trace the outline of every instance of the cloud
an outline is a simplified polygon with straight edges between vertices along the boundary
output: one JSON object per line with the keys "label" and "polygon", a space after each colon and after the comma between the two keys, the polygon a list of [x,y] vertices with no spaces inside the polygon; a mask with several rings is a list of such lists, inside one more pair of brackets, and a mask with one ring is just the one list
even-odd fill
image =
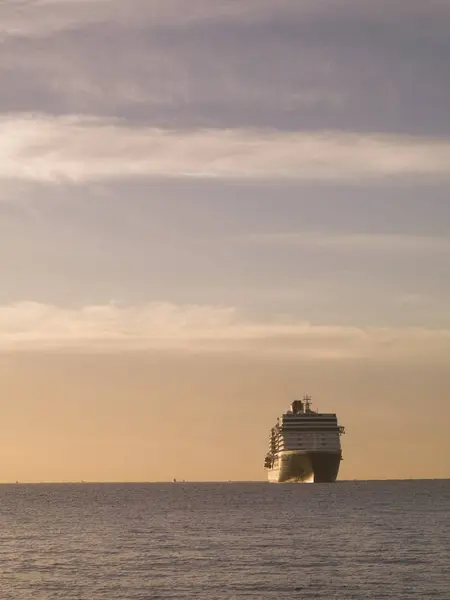
{"label": "cloud", "polygon": [[354,0],[281,0],[275,4],[267,0],[215,1],[195,0],[186,12],[184,0],[83,0],[9,1],[0,1],[0,88],[0,112],[37,111],[53,114],[92,114],[122,118],[159,127],[206,127],[227,128],[270,127],[285,130],[330,130],[394,132],[427,135],[449,134],[448,106],[449,86],[448,68],[450,11],[448,2],[393,1],[361,2]]}
{"label": "cloud", "polygon": [[[360,18],[365,15],[372,18],[386,11],[382,3],[381,8],[368,5],[362,6],[353,0],[323,0],[319,2],[312,0],[278,0],[275,11],[272,0],[242,0],[238,2],[228,2],[204,0],[195,0],[190,6],[190,10],[186,13],[184,0],[136,0],[130,5],[119,0],[29,0],[25,3],[20,0],[3,0],[0,9],[4,34],[20,36],[29,35],[46,35],[63,30],[93,23],[102,23],[106,21],[123,20],[128,24],[141,24],[145,21],[147,28],[157,28],[163,26],[188,27],[196,23],[220,21],[236,21],[260,19],[273,19],[280,13],[295,19],[307,15],[331,15],[336,18],[341,12],[347,17],[356,11]],[[430,0],[426,7],[418,0],[409,0],[407,6],[400,0],[390,0],[389,5],[391,15],[395,18],[413,15],[420,16],[432,13],[443,17],[449,15],[448,3],[444,0]]]}
{"label": "cloud", "polygon": [[450,253],[450,240],[447,236],[415,235],[379,233],[345,233],[305,231],[298,233],[279,232],[273,233],[252,233],[233,238],[234,241],[264,245],[324,248],[339,250],[387,252],[387,253],[398,252],[427,252]]}
{"label": "cloud", "polygon": [[366,136],[336,132],[325,132],[317,134],[246,130],[172,130],[130,127],[117,120],[104,120],[96,118],[28,116],[0,117],[0,178],[52,182],[71,181],[81,183],[92,181],[130,177],[269,179],[284,179],[304,181],[355,181],[391,177],[439,177],[447,179],[450,174],[450,140],[389,136]]}
{"label": "cloud", "polygon": [[[195,0],[190,6],[190,10],[186,12],[184,0],[134,0],[133,4],[124,3],[120,0],[32,0],[24,4],[17,0],[3,0],[0,12],[2,19],[2,35],[22,37],[37,37],[50,35],[63,31],[93,24],[101,24],[107,22],[124,22],[128,25],[141,25],[144,21],[148,29],[163,27],[186,27],[199,22],[224,21],[234,20],[272,13],[270,0],[246,0],[242,2],[212,2],[208,0]],[[299,13],[306,11],[314,11],[314,3],[310,0],[304,0],[295,7],[290,0],[280,0],[278,8]]]}
{"label": "cloud", "polygon": [[419,328],[365,328],[311,324],[283,317],[262,321],[247,318],[233,307],[191,305],[183,306],[166,303],[150,303],[137,306],[99,305],[71,309],[30,302],[0,306],[0,349],[4,351],[64,349],[86,351],[179,350],[193,352],[237,352],[261,355],[315,359],[406,359],[437,360],[448,355],[450,348],[450,331]]}
{"label": "cloud", "polygon": [[[242,0],[238,2],[228,2],[204,0],[195,0],[190,6],[190,11],[185,11],[185,0],[134,0],[133,5],[117,0],[30,0],[25,4],[19,0],[3,0],[0,10],[3,26],[3,34],[14,36],[40,36],[49,35],[60,31],[94,23],[125,21],[127,25],[141,25],[145,22],[147,28],[152,29],[163,26],[186,27],[196,23],[220,21],[232,21],[259,17],[266,18],[273,14],[273,3],[269,0]],[[336,0],[331,0],[318,4],[312,0],[304,0],[293,2],[289,0],[278,0],[277,9],[294,15],[319,12],[336,7]]]}

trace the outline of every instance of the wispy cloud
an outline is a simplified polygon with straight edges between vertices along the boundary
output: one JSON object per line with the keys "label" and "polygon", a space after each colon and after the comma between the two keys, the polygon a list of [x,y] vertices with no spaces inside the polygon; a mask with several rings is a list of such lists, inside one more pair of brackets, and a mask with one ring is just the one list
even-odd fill
{"label": "wispy cloud", "polygon": [[380,233],[346,233],[305,231],[301,232],[251,233],[233,238],[236,241],[255,244],[281,246],[292,246],[349,250],[354,251],[360,250],[392,253],[393,252],[427,252],[450,253],[450,239],[446,236],[432,236],[395,233],[396,234]]}
{"label": "wispy cloud", "polygon": [[353,0],[278,0],[242,0],[238,2],[194,0],[185,11],[186,0],[50,0],[34,1],[0,1],[0,87],[0,112],[37,111],[55,115],[81,114],[117,117],[157,127],[275,128],[287,131],[320,129],[429,135],[449,135],[448,114],[449,81],[448,68],[450,11],[448,2],[411,0],[380,0],[372,3]]}
{"label": "wispy cloud", "polygon": [[214,178],[354,181],[390,177],[420,177],[433,176],[447,179],[450,175],[450,141],[446,140],[391,136],[365,136],[335,132],[316,134],[245,130],[171,130],[129,127],[118,121],[76,117],[50,118],[42,116],[18,116],[0,118],[0,177],[4,179],[18,179],[51,182],[66,180],[81,182],[134,176]]}
{"label": "wispy cloud", "polygon": [[[0,10],[4,32],[13,35],[43,35],[89,23],[100,23],[110,20],[126,19],[127,24],[141,24],[144,20],[149,28],[164,25],[187,27],[193,23],[236,20],[273,18],[275,14],[273,3],[269,0],[242,0],[238,2],[228,2],[204,0],[196,0],[190,4],[190,10],[186,13],[184,0],[133,0],[133,3],[125,3],[120,0],[26,0],[3,0]],[[319,2],[312,0],[278,0],[276,12],[296,18],[306,15],[336,14],[343,13],[347,15],[357,10],[359,14],[373,17],[380,14],[380,9],[371,5],[361,6],[353,0],[323,0]],[[389,5],[393,16],[406,15],[422,16],[430,11],[444,16],[449,14],[448,3],[444,0],[430,0],[425,8],[423,4],[417,0],[409,0],[407,6],[400,0],[391,1]]]}
{"label": "wispy cloud", "polygon": [[[180,27],[184,28],[200,23],[231,22],[243,19],[266,18],[273,14],[273,6],[270,0],[246,0],[239,2],[212,2],[208,0],[196,0],[190,4],[189,11],[185,10],[185,0],[135,0],[131,3],[125,3],[120,0],[31,0],[25,3],[20,0],[3,0],[0,10],[3,25],[2,30],[3,36],[21,37],[41,37],[96,24],[101,25],[105,23],[122,23],[128,26],[142,26],[143,22],[148,30],[164,27]],[[279,0],[277,9],[297,15],[320,12],[327,8],[310,0],[303,0],[294,3],[290,0]],[[333,8],[333,1],[328,8]]]}
{"label": "wispy cloud", "polygon": [[166,303],[153,303],[135,306],[100,305],[71,309],[28,302],[0,306],[0,347],[3,351],[65,349],[88,351],[115,351],[165,349],[192,351],[226,351],[287,356],[314,359],[382,358],[386,359],[417,358],[436,360],[448,354],[450,347],[450,331],[419,328],[366,328],[318,325],[281,317],[268,321],[257,321],[248,319],[233,307],[192,305],[182,306]]}

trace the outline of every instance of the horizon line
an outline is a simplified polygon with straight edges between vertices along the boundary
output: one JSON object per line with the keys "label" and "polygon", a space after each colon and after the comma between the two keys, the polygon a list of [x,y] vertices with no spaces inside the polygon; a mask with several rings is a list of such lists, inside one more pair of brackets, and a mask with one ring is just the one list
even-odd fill
{"label": "horizon line", "polygon": [[[187,480],[177,479],[175,480],[132,480],[128,481],[112,480],[95,480],[89,481],[85,480],[41,481],[0,481],[0,486],[15,485],[111,485],[136,485],[187,484],[248,484],[271,483],[265,479],[251,480]],[[450,481],[450,475],[447,477],[419,477],[397,478],[388,478],[382,479],[378,478],[368,479],[340,479],[332,483],[362,483],[385,482],[424,481]]]}

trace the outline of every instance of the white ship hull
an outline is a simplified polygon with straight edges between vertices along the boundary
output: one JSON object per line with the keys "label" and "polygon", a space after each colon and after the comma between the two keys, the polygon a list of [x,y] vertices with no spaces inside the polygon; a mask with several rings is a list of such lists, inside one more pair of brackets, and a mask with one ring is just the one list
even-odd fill
{"label": "white ship hull", "polygon": [[268,479],[270,483],[279,483],[334,482],[337,478],[341,457],[340,452],[315,452],[293,451],[287,451],[285,452],[280,452],[272,468],[268,469]]}

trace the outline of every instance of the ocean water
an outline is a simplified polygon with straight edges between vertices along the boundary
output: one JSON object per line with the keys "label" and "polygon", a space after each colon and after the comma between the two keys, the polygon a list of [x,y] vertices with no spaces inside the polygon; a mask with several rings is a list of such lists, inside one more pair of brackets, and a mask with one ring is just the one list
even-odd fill
{"label": "ocean water", "polygon": [[0,600],[51,599],[90,600],[184,598],[216,600],[247,599],[392,599],[450,599],[450,480],[438,481],[370,482],[342,482],[316,485],[300,484],[233,483],[4,485],[0,486]]}

